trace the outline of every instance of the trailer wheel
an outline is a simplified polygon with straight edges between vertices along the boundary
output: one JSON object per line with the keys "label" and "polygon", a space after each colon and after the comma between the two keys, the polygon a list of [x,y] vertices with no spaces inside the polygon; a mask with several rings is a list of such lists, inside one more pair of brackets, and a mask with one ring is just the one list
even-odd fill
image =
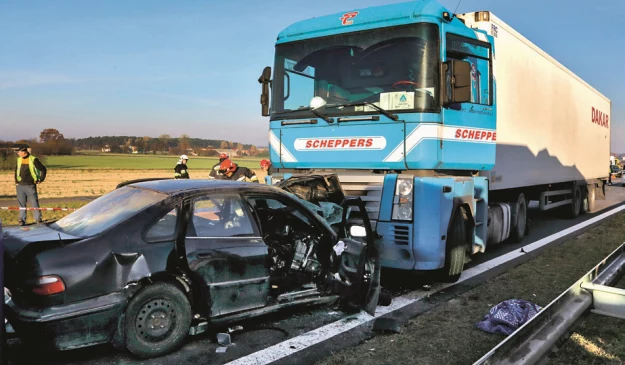
{"label": "trailer wheel", "polygon": [[573,219],[578,217],[580,213],[582,204],[582,195],[580,187],[577,185],[573,187],[572,192],[572,198],[571,196],[572,201],[570,205],[568,205],[568,208],[567,213],[569,217],[569,218]]}
{"label": "trailer wheel", "polygon": [[595,211],[595,205],[596,193],[594,185],[588,185],[584,192],[584,197],[582,202],[580,214],[584,214],[591,213]]}
{"label": "trailer wheel", "polygon": [[465,212],[462,208],[458,208],[455,212],[448,230],[445,257],[445,265],[441,273],[441,281],[452,283],[458,281],[462,273],[465,261],[467,245],[466,228],[466,223],[467,217]]}
{"label": "trailer wheel", "polygon": [[520,193],[517,198],[517,202],[511,204],[512,211],[511,222],[512,227],[511,236],[513,242],[518,243],[522,241],[526,234],[528,221],[527,216],[527,202],[523,193]]}

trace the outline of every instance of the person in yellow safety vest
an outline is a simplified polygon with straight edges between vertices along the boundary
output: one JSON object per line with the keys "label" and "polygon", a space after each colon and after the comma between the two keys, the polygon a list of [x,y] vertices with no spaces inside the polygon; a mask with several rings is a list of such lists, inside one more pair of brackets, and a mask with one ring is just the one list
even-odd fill
{"label": "person in yellow safety vest", "polygon": [[244,181],[248,178],[252,182],[260,183],[255,173],[251,170],[245,167],[240,167],[228,159],[222,162],[220,166],[220,170],[223,174],[223,180]]}
{"label": "person in yellow safety vest", "polygon": [[188,156],[186,155],[181,155],[177,164],[175,168],[174,169],[175,172],[174,177],[176,179],[189,179],[188,166],[187,167]]}
{"label": "person in yellow safety vest", "polygon": [[[34,156],[29,153],[29,146],[23,145],[16,150],[18,155],[15,173],[15,179],[17,198],[19,206],[26,209],[29,200],[33,208],[39,208],[37,185],[41,183],[45,180],[47,171],[46,167]],[[19,222],[20,226],[25,226],[27,214],[25,210],[20,210],[19,215]],[[40,210],[34,210],[33,215],[37,224],[42,223],[42,215]]]}
{"label": "person in yellow safety vest", "polygon": [[222,162],[228,159],[228,155],[225,153],[221,153],[220,156],[219,162],[215,164],[212,168],[211,172],[209,174],[209,179],[213,180],[214,179],[222,179],[224,175],[220,173],[220,166]]}

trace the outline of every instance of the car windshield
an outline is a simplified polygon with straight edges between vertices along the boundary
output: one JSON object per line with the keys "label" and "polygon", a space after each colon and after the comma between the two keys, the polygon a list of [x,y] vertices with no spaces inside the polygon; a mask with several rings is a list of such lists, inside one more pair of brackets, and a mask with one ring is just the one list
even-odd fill
{"label": "car windshield", "polygon": [[126,186],[115,190],[93,201],[65,217],[50,225],[50,228],[78,237],[88,237],[96,235],[121,222],[132,216],[138,212],[166,198],[166,194],[153,191]]}
{"label": "car windshield", "polygon": [[[378,29],[277,45],[274,69],[272,118],[308,117],[313,115],[311,111],[297,111],[309,107],[313,97],[322,97],[328,106],[370,102],[386,110],[419,111],[435,111],[438,106],[437,88],[438,80],[439,40],[437,25],[423,23],[406,26]],[[328,109],[323,112],[327,115],[356,114],[366,112],[379,113],[373,107],[365,105]]]}

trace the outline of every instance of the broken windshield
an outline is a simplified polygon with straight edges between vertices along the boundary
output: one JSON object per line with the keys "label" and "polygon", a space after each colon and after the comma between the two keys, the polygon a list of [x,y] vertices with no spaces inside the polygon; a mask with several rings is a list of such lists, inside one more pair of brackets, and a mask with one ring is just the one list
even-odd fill
{"label": "broken windshield", "polygon": [[339,104],[348,106],[324,110],[324,114],[331,115],[370,113],[379,113],[378,109],[365,103],[370,102],[385,110],[412,112],[436,111],[438,107],[438,77],[439,43],[438,28],[435,24],[422,23],[413,25],[364,31],[277,45],[274,78],[272,85],[273,93],[272,118],[314,117],[310,110],[298,110],[309,107],[313,97],[321,97],[327,105]]}

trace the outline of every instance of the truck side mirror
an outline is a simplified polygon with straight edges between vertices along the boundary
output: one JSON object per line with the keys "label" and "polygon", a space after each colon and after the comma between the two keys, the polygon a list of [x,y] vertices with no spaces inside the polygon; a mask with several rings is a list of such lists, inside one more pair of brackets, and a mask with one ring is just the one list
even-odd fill
{"label": "truck side mirror", "polygon": [[269,116],[269,85],[271,81],[271,67],[265,67],[262,74],[258,80],[258,82],[262,84],[262,90],[260,100],[261,105],[262,109],[262,116]]}
{"label": "truck side mirror", "polygon": [[469,62],[456,60],[451,60],[442,64],[441,69],[441,99],[442,105],[446,105],[456,103],[469,102],[471,99],[471,66]]}

